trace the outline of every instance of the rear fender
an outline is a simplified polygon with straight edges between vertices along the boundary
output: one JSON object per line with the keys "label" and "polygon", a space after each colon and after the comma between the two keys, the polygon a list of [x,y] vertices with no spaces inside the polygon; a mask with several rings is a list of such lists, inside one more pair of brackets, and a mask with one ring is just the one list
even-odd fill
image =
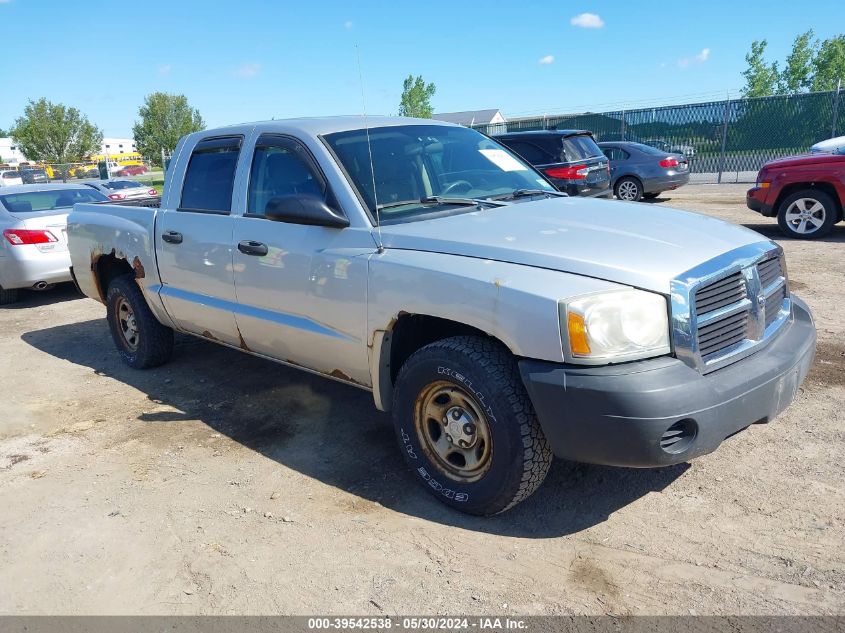
{"label": "rear fender", "polygon": [[77,205],[68,218],[68,239],[71,259],[78,285],[84,294],[101,302],[105,302],[109,272],[119,267],[133,274],[155,316],[165,325],[174,326],[159,296],[161,281],[158,272],[153,239],[157,209],[116,205],[93,205]]}

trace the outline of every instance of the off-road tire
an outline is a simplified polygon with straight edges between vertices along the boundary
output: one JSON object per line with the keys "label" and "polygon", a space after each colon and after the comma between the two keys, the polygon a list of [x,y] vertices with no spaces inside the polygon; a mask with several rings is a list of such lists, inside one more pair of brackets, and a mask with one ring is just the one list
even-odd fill
{"label": "off-road tire", "polygon": [[0,286],[0,305],[5,305],[14,303],[18,301],[19,297],[19,293],[17,289],[5,289]]}
{"label": "off-road tire", "polygon": [[[424,487],[443,503],[467,513],[479,515],[493,515],[508,510],[534,493],[544,480],[551,465],[552,453],[521,379],[516,361],[510,352],[496,341],[475,336],[458,336],[431,343],[411,355],[402,366],[396,381],[392,412],[393,421],[400,449],[408,465]],[[432,383],[444,381],[453,384],[476,399],[486,414],[492,447],[489,468],[479,480],[468,483],[449,478],[424,450],[415,423],[417,400]]]}
{"label": "off-road tire", "polygon": [[[779,228],[784,235],[797,239],[811,240],[823,237],[830,233],[839,218],[839,211],[833,199],[826,193],[817,189],[808,189],[796,192],[785,198],[779,206],[777,216]],[[803,198],[817,202],[824,208],[824,219],[820,227],[809,233],[800,233],[792,227],[786,216],[792,204]]]}
{"label": "off-road tire", "polygon": [[[152,313],[137,283],[132,275],[123,275],[113,279],[108,288],[106,299],[108,324],[117,350],[124,362],[131,367],[141,369],[159,366],[167,362],[172,356],[174,337],[173,330],[161,324]],[[117,312],[120,301],[126,301],[133,311],[138,334],[138,342],[134,349],[126,342]]]}
{"label": "off-road tire", "polygon": [[[637,178],[631,177],[623,177],[618,180],[614,187],[614,194],[618,199],[630,202],[635,202],[640,201],[643,196],[643,185]],[[628,190],[632,191],[632,194],[627,194]]]}

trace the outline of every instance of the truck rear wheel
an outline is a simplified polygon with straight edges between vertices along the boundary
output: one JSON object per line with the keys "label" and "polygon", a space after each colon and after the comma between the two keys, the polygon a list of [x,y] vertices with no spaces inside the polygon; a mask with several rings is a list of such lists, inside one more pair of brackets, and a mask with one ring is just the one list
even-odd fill
{"label": "truck rear wheel", "polygon": [[783,200],[778,210],[778,223],[781,230],[787,236],[799,239],[813,239],[822,237],[829,234],[837,220],[837,208],[832,199],[828,194],[816,189],[808,189],[794,193]]}
{"label": "truck rear wheel", "polygon": [[17,289],[5,289],[0,286],[0,305],[4,305],[13,303],[18,302],[19,294]]}
{"label": "truck rear wheel", "polygon": [[155,367],[166,363],[172,355],[174,339],[173,330],[161,324],[152,313],[141,291],[132,275],[124,275],[115,278],[109,286],[106,299],[107,309],[107,319],[114,342],[122,359],[130,366],[137,369]]}
{"label": "truck rear wheel", "polygon": [[392,412],[395,429],[403,456],[425,489],[447,505],[471,514],[491,515],[506,511],[531,495],[542,483],[551,465],[552,453],[540,426],[512,355],[496,341],[473,336],[460,336],[437,341],[418,350],[403,365],[397,378]]}

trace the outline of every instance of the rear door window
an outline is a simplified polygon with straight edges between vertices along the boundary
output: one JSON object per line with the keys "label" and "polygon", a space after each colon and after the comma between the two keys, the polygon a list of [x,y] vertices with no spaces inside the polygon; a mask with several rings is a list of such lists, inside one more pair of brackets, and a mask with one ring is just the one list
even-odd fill
{"label": "rear door window", "polygon": [[624,160],[629,158],[629,154],[624,150],[620,148],[604,148],[604,153],[609,159],[615,161]]}
{"label": "rear door window", "polygon": [[179,211],[187,211],[226,214],[231,213],[233,188],[236,168],[243,137],[220,137],[205,139],[199,142],[192,153],[185,177]]}
{"label": "rear door window", "polygon": [[585,134],[567,137],[563,139],[563,152],[565,160],[570,162],[588,159],[604,155],[601,150],[591,136]]}
{"label": "rear door window", "polygon": [[547,164],[553,162],[557,161],[551,158],[549,154],[537,145],[531,142],[512,140],[503,140],[503,143],[527,161],[533,165]]}

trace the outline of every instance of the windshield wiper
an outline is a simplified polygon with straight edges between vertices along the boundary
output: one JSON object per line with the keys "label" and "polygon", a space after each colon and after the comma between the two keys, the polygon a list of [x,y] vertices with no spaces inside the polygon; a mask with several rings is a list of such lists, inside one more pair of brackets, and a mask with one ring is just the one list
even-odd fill
{"label": "windshield wiper", "polygon": [[428,196],[419,199],[400,201],[383,204],[377,206],[377,210],[382,210],[401,206],[439,204],[444,205],[477,206],[481,205],[498,206],[504,206],[506,203],[494,199],[474,198],[466,198],[435,196]]}
{"label": "windshield wiper", "polygon": [[536,189],[518,189],[510,193],[499,196],[492,197],[491,200],[498,200],[513,199],[523,197],[541,195],[563,197],[570,197],[566,193],[557,191]]}

